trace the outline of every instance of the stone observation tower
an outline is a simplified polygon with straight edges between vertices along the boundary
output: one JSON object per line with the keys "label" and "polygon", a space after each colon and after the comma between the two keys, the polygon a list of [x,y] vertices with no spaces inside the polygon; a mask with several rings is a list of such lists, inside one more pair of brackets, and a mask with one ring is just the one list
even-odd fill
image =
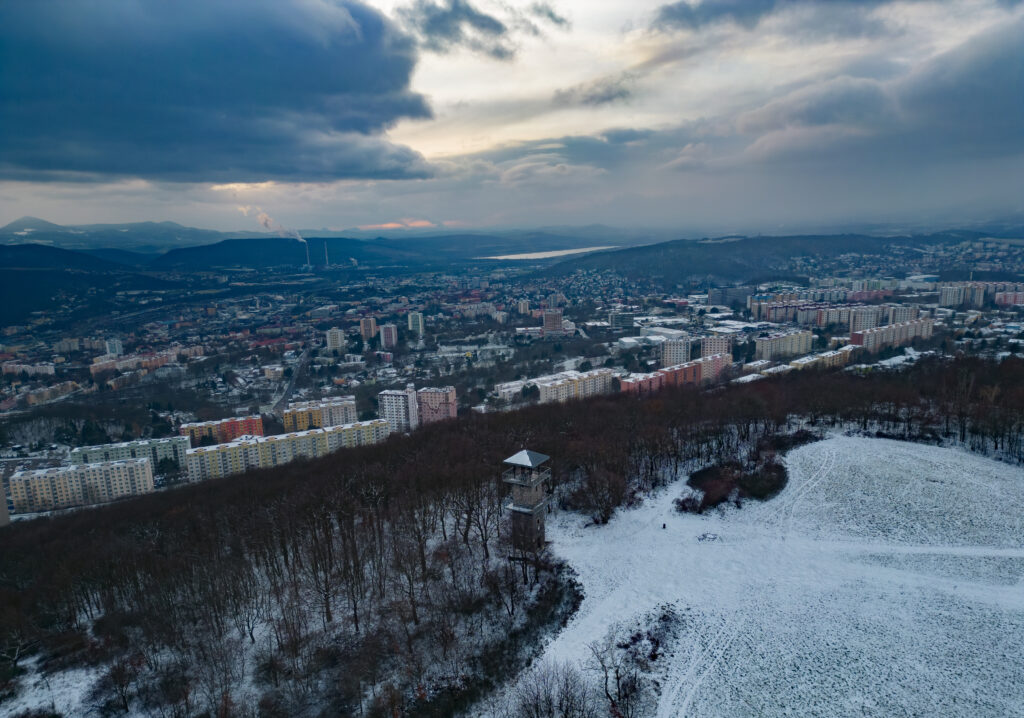
{"label": "stone observation tower", "polygon": [[512,525],[512,542],[515,549],[523,551],[534,551],[542,548],[545,540],[544,510],[547,504],[547,483],[551,477],[551,469],[542,465],[551,457],[533,451],[523,450],[504,460],[503,464],[508,467],[503,471],[502,481],[512,486],[512,502],[506,506],[511,513]]}

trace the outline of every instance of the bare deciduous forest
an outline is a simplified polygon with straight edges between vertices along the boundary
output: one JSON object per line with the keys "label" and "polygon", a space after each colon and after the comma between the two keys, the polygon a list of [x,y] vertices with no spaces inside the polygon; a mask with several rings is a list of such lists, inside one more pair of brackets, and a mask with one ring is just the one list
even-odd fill
{"label": "bare deciduous forest", "polygon": [[[719,464],[763,461],[764,445],[800,431],[833,427],[905,439],[948,443],[1018,462],[1024,460],[1024,361],[1012,358],[997,364],[974,359],[923,361],[907,371],[868,374],[800,372],[770,380],[704,391],[668,390],[646,400],[617,396],[498,414],[470,415],[370,447],[343,451],[330,457],[177,489],[89,510],[16,524],[0,532],[0,680],[10,682],[30,659],[49,671],[82,666],[95,667],[97,714],[115,715],[131,710],[157,716],[450,715],[468,706],[526,666],[541,636],[565,620],[578,600],[569,570],[546,553],[515,556],[509,547],[500,461],[524,447],[552,455],[554,505],[606,522],[614,512],[675,477]],[[580,715],[607,714],[574,693],[571,674],[547,675],[550,690],[580,702]],[[517,703],[520,715],[534,715],[552,696],[531,695]]]}

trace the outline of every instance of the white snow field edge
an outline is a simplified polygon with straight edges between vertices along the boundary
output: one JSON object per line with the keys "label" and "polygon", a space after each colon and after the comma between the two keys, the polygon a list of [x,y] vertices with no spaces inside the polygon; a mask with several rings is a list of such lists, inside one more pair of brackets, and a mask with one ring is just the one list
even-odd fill
{"label": "white snow field edge", "polygon": [[[657,717],[876,716],[1008,717],[1024,715],[1024,470],[957,450],[879,439],[836,437],[795,449],[786,458],[789,484],[775,499],[705,516],[678,514],[671,505],[683,483],[668,487],[636,509],[620,511],[606,527],[587,526],[578,515],[556,514],[547,532],[554,551],[578,572],[585,596],[577,614],[547,646],[541,660],[587,665],[589,645],[668,606],[682,617],[679,640],[661,660]],[[716,533],[720,540],[699,542],[698,535]]]}

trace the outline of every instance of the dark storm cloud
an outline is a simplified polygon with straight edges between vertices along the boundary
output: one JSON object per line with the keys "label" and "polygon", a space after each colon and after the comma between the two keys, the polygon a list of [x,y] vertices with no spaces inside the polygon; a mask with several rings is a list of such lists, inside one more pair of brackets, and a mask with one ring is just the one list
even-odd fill
{"label": "dark storm cloud", "polygon": [[201,0],[106,0],[98,4],[71,0],[38,0],[0,4],[0,178],[30,179],[135,176],[161,180],[226,182],[420,177],[430,170],[417,152],[387,142],[379,134],[402,117],[429,117],[427,102],[408,87],[416,59],[415,45],[377,12],[353,0],[250,0],[244,3]]}
{"label": "dark storm cloud", "polygon": [[409,28],[419,36],[425,48],[435,52],[448,52],[461,46],[500,60],[510,60],[515,54],[514,48],[509,42],[510,28],[498,18],[481,11],[466,0],[450,0],[438,2],[431,0],[416,0],[412,4],[399,10],[399,14]]}
{"label": "dark storm cloud", "polygon": [[933,59],[896,85],[901,111],[913,126],[931,128],[932,144],[941,143],[946,151],[965,152],[1024,152],[1024,17]]}
{"label": "dark storm cloud", "polygon": [[759,133],[789,126],[800,125],[808,126],[837,124],[852,125],[876,125],[886,119],[893,119],[895,109],[893,101],[880,82],[862,78],[840,77],[802,88],[740,116],[737,124],[740,131],[746,133]]}
{"label": "dark storm cloud", "polygon": [[1024,19],[1019,19],[928,61],[905,76],[886,82],[868,79],[838,78],[802,88],[739,116],[737,131],[757,137],[752,147],[758,155],[776,156],[800,154],[841,160],[853,167],[874,163],[879,166],[898,161],[926,165],[947,160],[998,155],[1011,156],[1024,151],[1024,45],[1019,41],[1024,31]]}

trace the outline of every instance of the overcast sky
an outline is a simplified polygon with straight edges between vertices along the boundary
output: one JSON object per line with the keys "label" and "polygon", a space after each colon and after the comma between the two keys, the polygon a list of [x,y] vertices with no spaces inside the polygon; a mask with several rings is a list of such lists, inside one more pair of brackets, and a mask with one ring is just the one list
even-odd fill
{"label": "overcast sky", "polygon": [[220,229],[255,228],[260,210],[289,227],[528,227],[563,224],[674,228],[683,233],[776,232],[876,224],[893,227],[958,225],[1024,214],[1024,4],[1016,0],[903,1],[869,0],[685,0],[667,3],[636,0],[178,0],[34,0],[0,2],[0,224],[28,214],[63,223],[164,220]]}

